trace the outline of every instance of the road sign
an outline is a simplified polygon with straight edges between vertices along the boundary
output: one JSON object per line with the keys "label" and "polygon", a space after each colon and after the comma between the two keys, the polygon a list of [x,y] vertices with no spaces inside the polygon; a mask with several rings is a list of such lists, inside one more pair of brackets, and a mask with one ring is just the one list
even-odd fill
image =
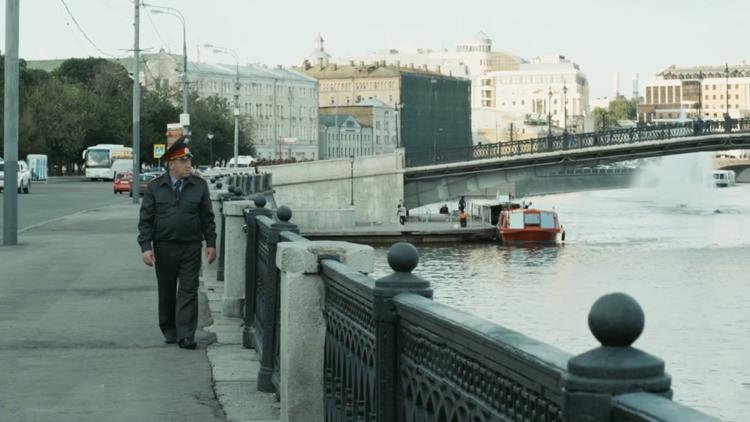
{"label": "road sign", "polygon": [[153,147],[153,157],[157,159],[159,159],[164,155],[165,151],[165,144],[154,144]]}

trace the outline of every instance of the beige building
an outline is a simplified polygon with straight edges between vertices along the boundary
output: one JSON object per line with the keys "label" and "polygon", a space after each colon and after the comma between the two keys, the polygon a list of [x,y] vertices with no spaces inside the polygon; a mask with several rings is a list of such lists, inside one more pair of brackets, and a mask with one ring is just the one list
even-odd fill
{"label": "beige building", "polygon": [[723,119],[727,111],[732,118],[750,117],[750,66],[743,64],[739,65],[679,67],[673,65],[656,75],[656,79],[645,83],[643,102],[638,107],[638,117],[640,122],[673,122],[694,119],[699,116],[704,119],[713,120]]}

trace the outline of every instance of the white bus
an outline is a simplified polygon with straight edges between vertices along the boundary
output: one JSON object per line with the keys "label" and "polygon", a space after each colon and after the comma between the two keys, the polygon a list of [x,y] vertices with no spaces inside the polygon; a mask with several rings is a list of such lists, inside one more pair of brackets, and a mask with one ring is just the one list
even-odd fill
{"label": "white bus", "polygon": [[88,148],[83,152],[83,156],[85,169],[85,177],[92,179],[101,179],[114,180],[116,170],[112,167],[116,160],[133,160],[133,151],[131,147],[127,147],[123,145],[104,144],[100,144]]}

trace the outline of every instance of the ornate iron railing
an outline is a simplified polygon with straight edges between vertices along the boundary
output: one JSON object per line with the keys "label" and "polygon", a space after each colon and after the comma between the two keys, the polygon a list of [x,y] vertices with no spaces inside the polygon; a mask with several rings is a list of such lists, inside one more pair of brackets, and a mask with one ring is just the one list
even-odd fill
{"label": "ornate iron railing", "polygon": [[[417,250],[409,244],[399,242],[389,250],[388,257],[393,273],[377,280],[355,271],[337,261],[335,257],[320,257],[320,273],[325,289],[323,312],[325,321],[324,372],[323,377],[324,415],[326,421],[516,421],[653,421],[674,422],[703,414],[673,402],[662,402],[671,398],[670,379],[665,373],[663,361],[630,346],[643,330],[643,313],[636,301],[623,294],[606,295],[595,303],[589,315],[589,327],[603,346],[574,357],[555,348],[490,322],[433,301],[430,283],[411,273],[417,264]],[[258,376],[258,390],[279,392],[280,346],[280,273],[275,263],[278,242],[308,242],[297,233],[297,227],[290,223],[291,211],[283,206],[276,213],[279,221],[271,220],[262,200],[256,200],[256,208],[246,210],[248,239],[252,239],[248,276],[245,299],[253,304],[255,313],[245,318],[252,326],[250,346],[259,354],[261,366]],[[619,361],[628,362],[626,367],[611,367]],[[640,391],[651,391],[643,394],[626,394]]]}
{"label": "ornate iron railing", "polygon": [[321,260],[326,296],[324,311],[326,326],[325,357],[324,363],[325,403],[325,415],[327,421],[377,421],[375,403],[375,384],[376,380],[375,361],[375,328],[373,314],[373,279],[352,271],[347,267],[333,260]]}
{"label": "ornate iron railing", "polygon": [[584,133],[564,133],[560,135],[508,142],[483,144],[475,146],[411,152],[406,154],[406,167],[414,167],[486,159],[565,151],[585,148],[627,144],[684,137],[701,136],[723,133],[750,132],[750,118],[722,121],[698,121],[663,125],[649,126]]}
{"label": "ornate iron railing", "polygon": [[439,420],[471,421],[480,420],[503,420],[512,415],[511,420],[550,422],[563,421],[561,384],[567,361],[571,356],[550,346],[535,341],[524,336],[416,295],[400,295],[395,300],[399,321],[398,341],[399,347],[399,367],[405,421],[423,422]]}

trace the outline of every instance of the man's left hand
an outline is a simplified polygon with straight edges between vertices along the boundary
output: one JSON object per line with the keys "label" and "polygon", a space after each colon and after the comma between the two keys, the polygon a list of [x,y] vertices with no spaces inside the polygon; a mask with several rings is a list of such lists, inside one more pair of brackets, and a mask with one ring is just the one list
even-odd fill
{"label": "man's left hand", "polygon": [[216,248],[210,247],[206,247],[206,256],[209,264],[213,263],[215,260],[217,256]]}

